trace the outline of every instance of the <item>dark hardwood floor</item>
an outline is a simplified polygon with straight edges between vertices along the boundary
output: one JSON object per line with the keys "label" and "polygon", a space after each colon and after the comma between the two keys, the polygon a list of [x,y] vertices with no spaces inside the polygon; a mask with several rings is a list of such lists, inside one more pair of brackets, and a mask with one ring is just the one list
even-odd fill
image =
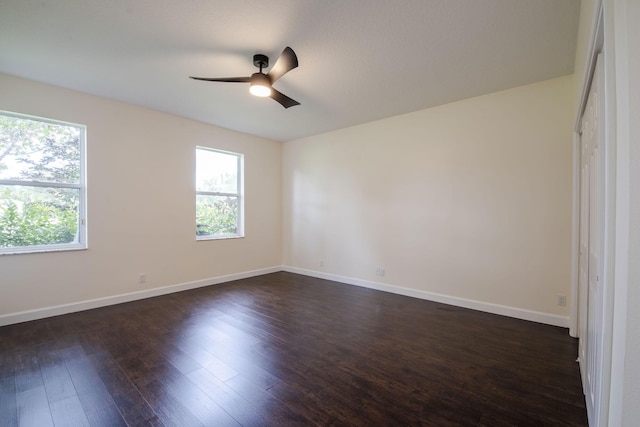
{"label": "dark hardwood floor", "polygon": [[587,421],[576,356],[578,343],[568,336],[568,330],[287,273],[277,273],[160,297],[0,328],[0,426],[125,426],[290,426],[294,425],[345,426],[586,426]]}

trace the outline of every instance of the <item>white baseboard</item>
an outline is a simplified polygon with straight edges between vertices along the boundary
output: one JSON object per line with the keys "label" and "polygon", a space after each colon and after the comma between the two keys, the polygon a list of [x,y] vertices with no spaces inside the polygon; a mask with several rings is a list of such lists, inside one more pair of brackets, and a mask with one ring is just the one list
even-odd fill
{"label": "white baseboard", "polygon": [[289,272],[343,283],[412,297],[480,311],[556,326],[567,328],[569,327],[569,317],[556,315],[535,311],[489,303],[430,292],[406,288],[370,281],[342,276],[311,270],[288,266],[283,266],[281,270]]}
{"label": "white baseboard", "polygon": [[38,309],[0,315],[0,326],[2,326],[34,320],[112,305],[163,295],[206,286],[214,285],[236,280],[272,273],[282,271],[282,266],[276,266],[256,270],[188,282],[140,291],[71,303]]}
{"label": "white baseboard", "polygon": [[228,282],[261,275],[284,271],[387,292],[481,311],[546,324],[569,328],[569,317],[562,316],[472,300],[375,282],[289,266],[275,266],[250,271],[221,276],[118,295],[31,310],[0,315],[0,326],[2,326],[34,320],[127,302]]}

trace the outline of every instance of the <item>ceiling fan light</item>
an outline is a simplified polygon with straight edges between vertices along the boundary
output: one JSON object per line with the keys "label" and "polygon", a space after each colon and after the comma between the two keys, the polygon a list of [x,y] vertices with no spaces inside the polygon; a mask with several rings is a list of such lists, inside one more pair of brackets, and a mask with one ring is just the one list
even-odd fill
{"label": "ceiling fan light", "polygon": [[261,97],[267,97],[271,95],[271,82],[268,76],[264,74],[260,73],[254,73],[251,78],[250,93],[256,96]]}
{"label": "ceiling fan light", "polygon": [[256,96],[261,97],[267,97],[271,95],[271,88],[267,86],[265,86],[261,84],[252,84],[250,87],[250,93]]}

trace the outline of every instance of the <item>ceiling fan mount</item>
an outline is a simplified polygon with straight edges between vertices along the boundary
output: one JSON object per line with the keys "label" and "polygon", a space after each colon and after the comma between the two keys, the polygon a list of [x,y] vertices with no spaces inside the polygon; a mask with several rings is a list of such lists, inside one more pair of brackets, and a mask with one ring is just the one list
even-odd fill
{"label": "ceiling fan mount", "polygon": [[260,72],[262,72],[262,68],[267,68],[269,64],[269,59],[266,55],[260,54],[255,54],[253,57],[253,63],[256,67],[260,68]]}
{"label": "ceiling fan mount", "polygon": [[191,79],[207,81],[220,82],[250,83],[250,92],[256,96],[265,97],[270,97],[279,103],[285,108],[289,108],[296,105],[300,105],[300,103],[292,99],[273,88],[272,85],[285,74],[298,66],[298,62],[296,54],[290,47],[286,47],[276,61],[274,65],[268,73],[263,73],[263,69],[268,67],[269,63],[269,58],[263,54],[255,54],[253,57],[253,64],[259,68],[259,72],[253,74],[249,77],[214,78],[196,77],[190,76]]}

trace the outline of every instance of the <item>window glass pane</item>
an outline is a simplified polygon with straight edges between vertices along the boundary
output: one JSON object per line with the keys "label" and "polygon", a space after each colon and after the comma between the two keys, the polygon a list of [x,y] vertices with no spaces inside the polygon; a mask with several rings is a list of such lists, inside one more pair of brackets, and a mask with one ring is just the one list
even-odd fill
{"label": "window glass pane", "polygon": [[0,115],[0,179],[25,180],[32,180],[44,182],[73,183],[80,183],[80,145],[81,131],[77,127],[61,124],[55,124],[31,119]]}
{"label": "window glass pane", "polygon": [[196,236],[202,236],[219,235],[236,234],[238,231],[238,197],[196,195]]}
{"label": "window glass pane", "polygon": [[0,185],[0,248],[11,248],[28,246],[71,243],[78,242],[79,206],[80,189],[75,189],[10,185]]}
{"label": "window glass pane", "polygon": [[203,149],[196,149],[196,187],[197,191],[203,191],[238,194],[238,189],[237,177],[238,169],[238,156],[231,154],[222,153]]}

